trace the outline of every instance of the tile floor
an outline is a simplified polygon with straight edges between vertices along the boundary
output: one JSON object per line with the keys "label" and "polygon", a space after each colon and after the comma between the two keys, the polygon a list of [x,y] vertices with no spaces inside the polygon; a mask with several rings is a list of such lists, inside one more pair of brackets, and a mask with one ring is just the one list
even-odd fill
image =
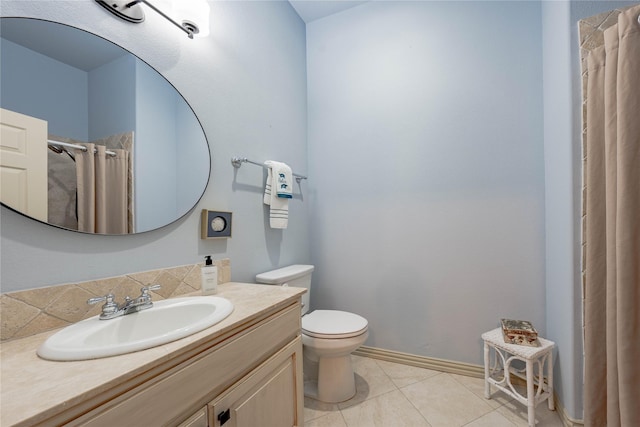
{"label": "tile floor", "polygon": [[[327,404],[305,397],[305,427],[459,427],[500,427],[527,426],[527,408],[492,387],[492,399],[484,399],[484,380],[383,361],[366,357],[352,356],[356,380],[357,394],[351,400],[337,404]],[[543,401],[536,409],[537,427],[563,427],[557,411],[549,411],[547,403]]]}

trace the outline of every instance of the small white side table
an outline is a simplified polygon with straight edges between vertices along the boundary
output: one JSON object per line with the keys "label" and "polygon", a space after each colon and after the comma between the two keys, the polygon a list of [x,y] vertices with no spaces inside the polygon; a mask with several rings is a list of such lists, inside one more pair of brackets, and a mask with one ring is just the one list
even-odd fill
{"label": "small white side table", "polygon": [[[535,427],[535,406],[547,399],[549,409],[554,411],[553,380],[553,359],[552,350],[555,345],[553,341],[539,338],[540,344],[539,348],[505,343],[501,328],[481,334],[484,344],[485,398],[490,399],[492,394],[489,386],[493,385],[518,401],[526,405],[528,410],[528,426]],[[511,381],[512,375],[526,381],[527,393],[525,397],[515,389]],[[511,365],[514,360],[520,360],[525,362],[525,369],[517,369]],[[490,368],[490,348],[495,351],[494,365]],[[547,367],[546,376],[544,371],[545,363]]]}

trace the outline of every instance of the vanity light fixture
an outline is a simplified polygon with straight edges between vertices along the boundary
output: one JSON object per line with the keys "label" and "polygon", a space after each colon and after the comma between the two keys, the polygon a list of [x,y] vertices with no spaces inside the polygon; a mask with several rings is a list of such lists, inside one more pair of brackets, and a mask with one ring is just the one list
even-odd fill
{"label": "vanity light fixture", "polygon": [[134,23],[140,23],[144,21],[145,15],[141,3],[145,4],[187,34],[189,38],[200,37],[206,37],[209,33],[209,6],[206,0],[177,0],[173,2],[171,15],[178,17],[177,20],[173,18],[167,13],[163,11],[147,0],[96,0],[96,2],[115,15],[124,20]]}

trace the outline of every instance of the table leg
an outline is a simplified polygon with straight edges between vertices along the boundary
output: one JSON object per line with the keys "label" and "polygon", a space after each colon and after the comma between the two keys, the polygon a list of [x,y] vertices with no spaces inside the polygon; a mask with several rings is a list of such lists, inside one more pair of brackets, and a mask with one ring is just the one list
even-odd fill
{"label": "table leg", "polygon": [[526,361],[526,370],[527,392],[528,423],[529,427],[535,427],[535,402],[534,385],[533,364],[533,360],[530,359]]}
{"label": "table leg", "polygon": [[484,345],[484,366],[485,386],[485,390],[484,394],[486,399],[490,399],[491,394],[490,389],[490,384],[488,380],[490,375],[490,357],[489,345],[485,340]]}
{"label": "table leg", "polygon": [[553,375],[553,354],[551,349],[547,357],[548,359],[547,363],[548,369],[547,377],[549,397],[548,400],[548,408],[551,410],[555,410],[554,392]]}

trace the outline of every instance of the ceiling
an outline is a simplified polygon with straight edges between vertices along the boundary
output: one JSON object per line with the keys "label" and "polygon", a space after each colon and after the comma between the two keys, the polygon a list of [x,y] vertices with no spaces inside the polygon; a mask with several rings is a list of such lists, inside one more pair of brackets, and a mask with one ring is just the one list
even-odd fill
{"label": "ceiling", "polygon": [[367,2],[368,0],[289,0],[289,1],[300,17],[307,23],[342,11]]}

